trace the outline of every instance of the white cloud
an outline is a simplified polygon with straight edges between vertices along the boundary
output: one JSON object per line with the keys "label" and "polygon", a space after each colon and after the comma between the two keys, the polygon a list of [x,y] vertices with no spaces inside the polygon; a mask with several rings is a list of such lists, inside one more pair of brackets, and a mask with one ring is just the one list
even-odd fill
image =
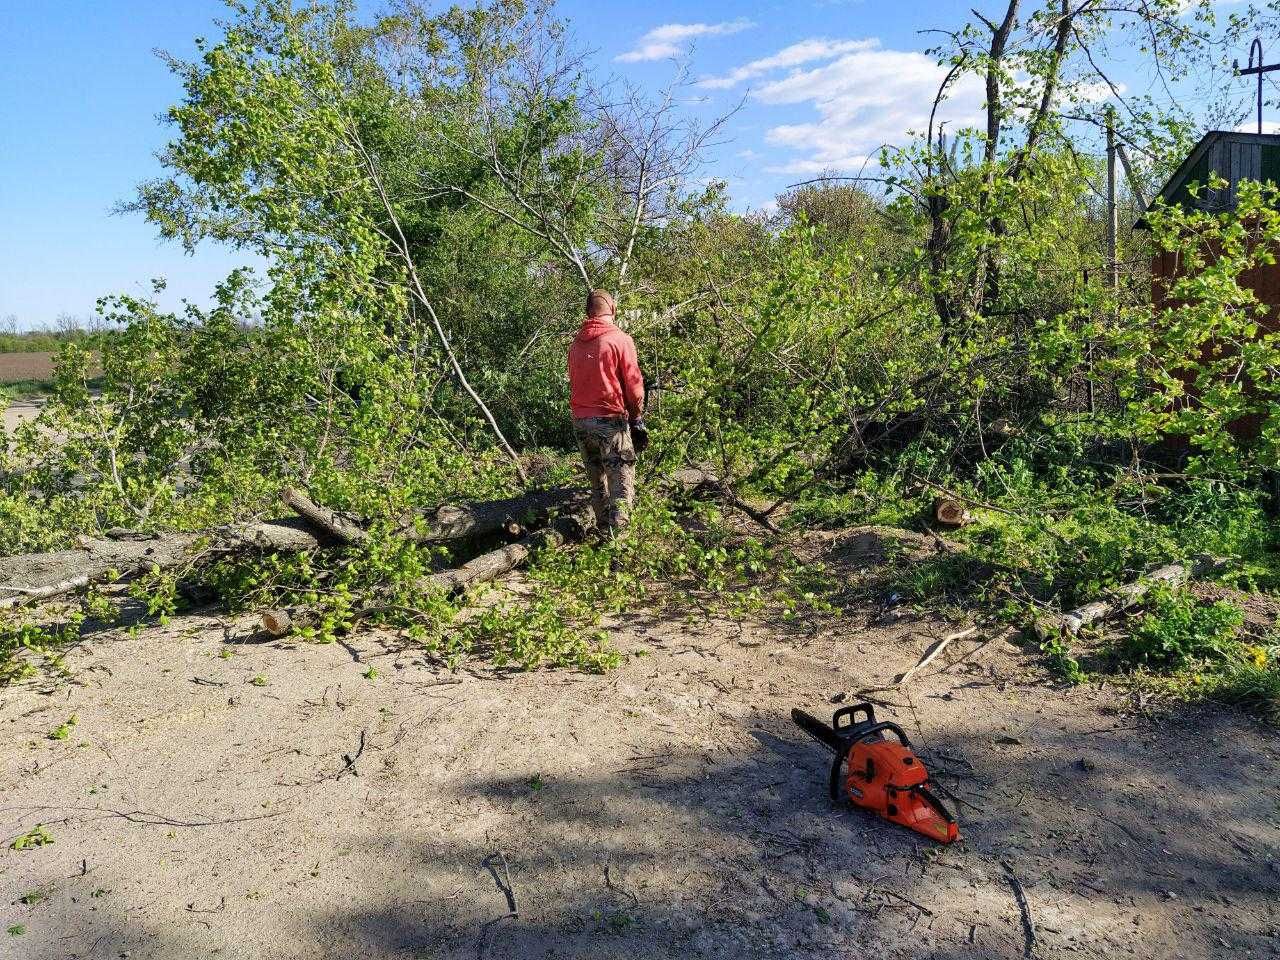
{"label": "white cloud", "polygon": [[[1259,131],[1256,117],[1240,124],[1235,128],[1236,132],[1255,134]],[[1280,133],[1280,121],[1263,120],[1262,131],[1265,134],[1275,134]]]}
{"label": "white cloud", "polygon": [[688,41],[703,36],[715,36],[733,34],[748,29],[756,25],[748,19],[741,19],[712,24],[704,23],[681,24],[677,23],[662,25],[650,31],[640,38],[633,49],[615,57],[615,61],[627,63],[659,60],[678,56],[688,51]]}
{"label": "white cloud", "polygon": [[1118,93],[1122,95],[1127,91],[1127,86],[1123,83],[1116,83],[1114,91],[1110,85],[1101,80],[1089,82],[1079,82],[1070,88],[1070,92],[1081,101],[1087,103],[1102,103],[1111,98]]}
{"label": "white cloud", "polygon": [[[817,121],[775,126],[765,136],[769,143],[796,151],[801,155],[770,172],[807,174],[832,169],[857,170],[885,144],[902,143],[908,132],[925,130],[934,98],[946,72],[932,58],[918,52],[879,49],[876,41],[865,41],[863,46],[825,65],[808,70],[797,70],[758,89],[753,96],[762,103],[773,105],[810,105],[817,114]],[[978,78],[964,75],[951,86],[948,98],[939,109],[938,119],[951,127],[972,125],[980,119],[985,93]]]}
{"label": "white cloud", "polygon": [[878,41],[873,39],[863,40],[837,41],[815,38],[805,40],[786,47],[771,56],[753,61],[720,76],[705,77],[698,82],[699,86],[711,89],[729,89],[743,82],[774,70],[798,66],[815,61],[826,60],[847,53],[878,47]]}

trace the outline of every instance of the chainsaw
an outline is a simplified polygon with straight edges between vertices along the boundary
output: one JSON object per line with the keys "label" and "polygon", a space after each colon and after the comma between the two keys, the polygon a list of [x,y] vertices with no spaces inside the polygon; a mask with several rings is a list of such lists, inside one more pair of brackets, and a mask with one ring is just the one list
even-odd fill
{"label": "chainsaw", "polygon": [[868,702],[841,708],[834,713],[831,727],[801,709],[792,709],[791,717],[798,726],[834,752],[830,778],[830,792],[833,803],[838,803],[843,792],[853,805],[871,810],[883,818],[904,826],[941,843],[950,843],[958,838],[958,823],[929,788],[929,776],[902,729],[893,722],[876,720],[873,708]]}

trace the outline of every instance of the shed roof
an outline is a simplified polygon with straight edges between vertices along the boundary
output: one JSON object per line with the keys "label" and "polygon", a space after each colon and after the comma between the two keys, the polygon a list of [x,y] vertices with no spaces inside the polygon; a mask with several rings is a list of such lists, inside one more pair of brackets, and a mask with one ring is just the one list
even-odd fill
{"label": "shed roof", "polygon": [[[1239,182],[1246,179],[1280,183],[1280,134],[1260,134],[1235,131],[1210,131],[1203,136],[1164,185],[1157,196],[1169,204],[1186,205],[1209,211],[1230,210],[1235,206]],[[1192,198],[1187,188],[1192,183],[1206,184],[1212,171],[1217,173],[1229,184],[1224,188],[1215,190],[1206,188],[1199,191],[1198,197]]]}

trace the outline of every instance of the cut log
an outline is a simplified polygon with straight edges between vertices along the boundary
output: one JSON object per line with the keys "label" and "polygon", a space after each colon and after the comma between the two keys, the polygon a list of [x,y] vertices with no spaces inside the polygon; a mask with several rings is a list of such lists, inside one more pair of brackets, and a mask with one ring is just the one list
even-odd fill
{"label": "cut log", "polygon": [[317,504],[301,491],[294,488],[287,488],[282,495],[283,502],[304,519],[336,539],[346,543],[357,543],[366,541],[368,537],[367,531],[354,522],[331,510]]}
{"label": "cut log", "polygon": [[948,497],[938,497],[934,504],[934,516],[937,522],[945,526],[954,527],[962,527],[971,521],[971,515],[962,502]]}
{"label": "cut log", "polygon": [[1036,632],[1043,638],[1050,635],[1076,636],[1085,628],[1103,621],[1138,604],[1152,588],[1160,585],[1179,586],[1192,578],[1204,576],[1220,568],[1223,561],[1210,557],[1200,557],[1189,567],[1182,564],[1168,564],[1152,570],[1138,580],[1116,588],[1105,598],[1082,605],[1054,620],[1037,623]]}
{"label": "cut log", "polygon": [[264,611],[261,617],[263,627],[271,636],[282,637],[289,633],[293,625],[292,618],[288,610],[278,609]]}
{"label": "cut log", "polygon": [[550,547],[555,547],[580,538],[594,525],[594,514],[589,506],[575,512],[557,517],[545,528],[536,532],[523,540],[483,554],[458,567],[421,578],[417,584],[418,588],[439,590],[448,593],[458,592],[472,586],[491,581],[521,565],[536,551]]}

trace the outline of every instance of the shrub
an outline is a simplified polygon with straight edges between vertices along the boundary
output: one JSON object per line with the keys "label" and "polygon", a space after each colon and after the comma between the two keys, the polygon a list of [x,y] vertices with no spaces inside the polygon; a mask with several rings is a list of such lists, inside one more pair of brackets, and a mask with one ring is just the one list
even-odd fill
{"label": "shrub", "polygon": [[1115,648],[1121,662],[1128,666],[1146,666],[1162,669],[1177,670],[1199,663],[1239,659],[1238,631],[1243,622],[1243,615],[1239,608],[1226,601],[1203,603],[1186,591],[1163,588],[1154,592],[1144,613],[1136,620],[1131,631]]}

